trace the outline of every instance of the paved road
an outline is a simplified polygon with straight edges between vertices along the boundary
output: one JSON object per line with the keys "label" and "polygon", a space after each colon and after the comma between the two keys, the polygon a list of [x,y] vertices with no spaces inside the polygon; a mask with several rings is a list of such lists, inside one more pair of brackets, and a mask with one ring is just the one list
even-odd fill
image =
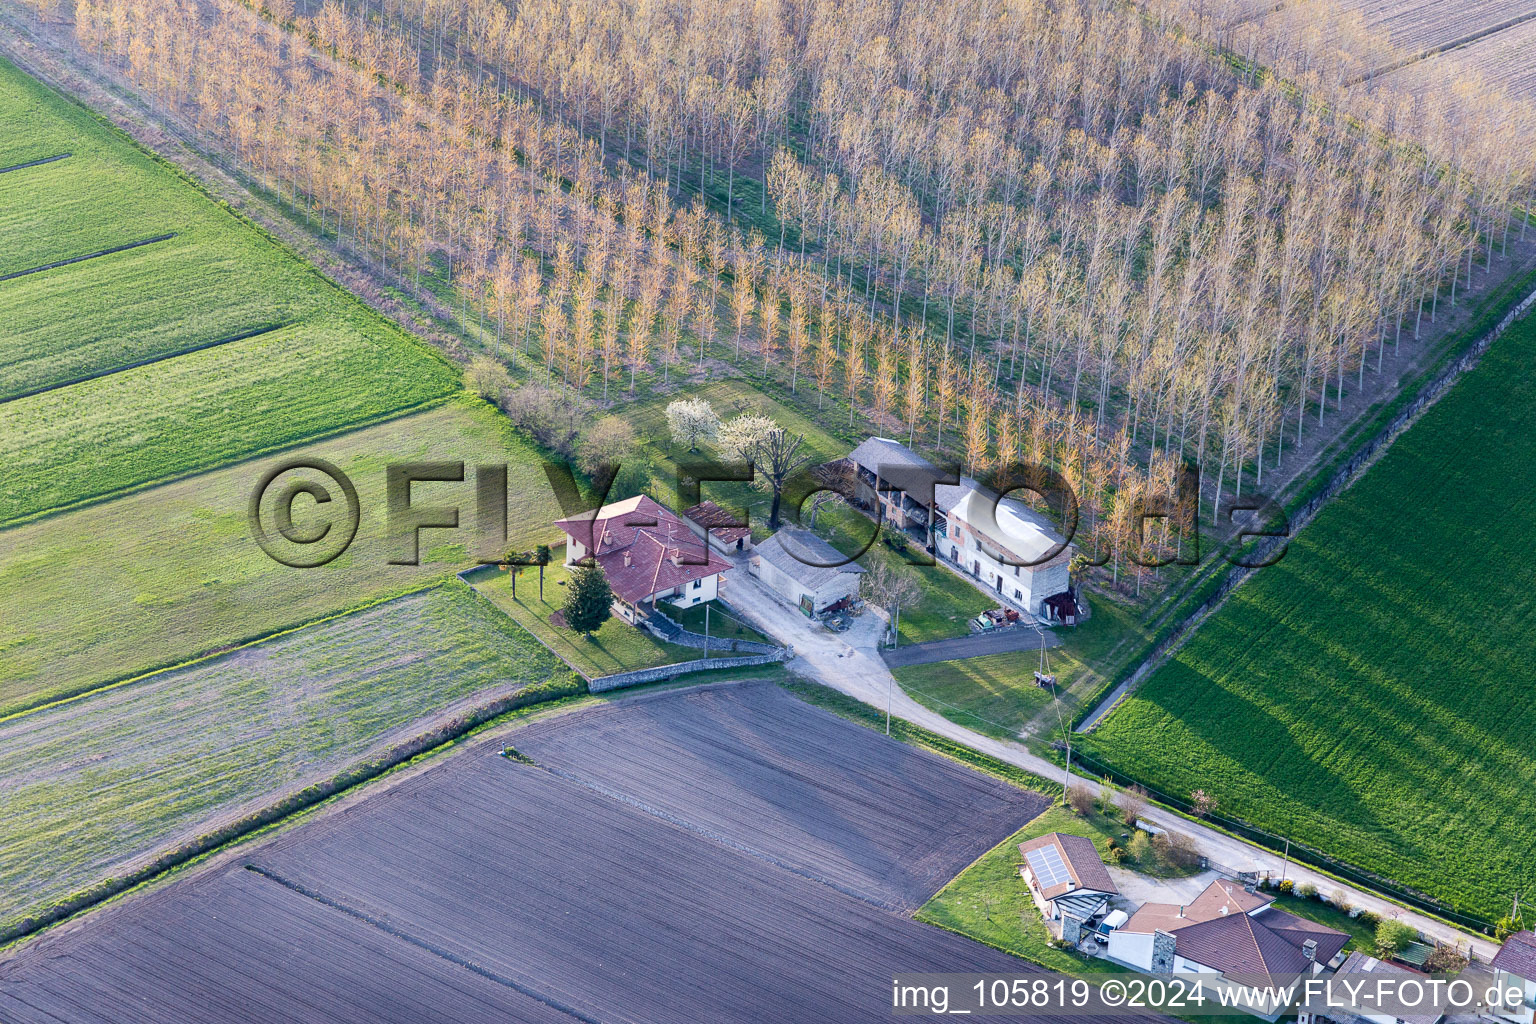
{"label": "paved road", "polygon": [[[856,619],[847,633],[834,634],[813,625],[797,610],[785,605],[743,569],[731,574],[726,600],[753,625],[794,649],[795,657],[786,664],[789,669],[885,711],[888,706],[893,715],[1047,779],[1066,781],[1062,767],[1040,758],[1019,743],[988,737],[963,727],[915,701],[898,686],[876,648],[886,622],[872,609]],[[1299,884],[1311,883],[1324,893],[1344,892],[1352,905],[1407,922],[1432,939],[1471,945],[1482,960],[1490,959],[1498,947],[1488,939],[1473,937],[1436,920],[1295,863],[1284,866],[1280,855],[1158,807],[1150,805],[1142,818],[1193,838],[1199,851],[1227,873],[1251,870],[1289,877]],[[1097,793],[1100,784],[1096,779],[1074,775],[1073,782]]]}
{"label": "paved road", "polygon": [[1043,646],[1048,648],[1057,646],[1060,642],[1059,636],[1049,631],[1038,632],[1025,624],[1009,628],[916,644],[881,651],[881,657],[888,667],[893,668],[1003,653],[1038,650]]}

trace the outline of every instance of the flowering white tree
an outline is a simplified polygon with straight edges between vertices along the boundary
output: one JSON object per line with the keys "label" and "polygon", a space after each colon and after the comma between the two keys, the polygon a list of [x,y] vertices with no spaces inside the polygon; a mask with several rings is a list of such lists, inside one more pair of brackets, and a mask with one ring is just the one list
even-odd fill
{"label": "flowering white tree", "polygon": [[674,443],[687,445],[689,452],[696,451],[699,440],[713,438],[720,432],[721,422],[708,400],[700,398],[676,400],[669,404],[666,410],[667,423]]}
{"label": "flowering white tree", "polygon": [[805,436],[791,433],[778,425],[769,417],[745,413],[732,419],[719,429],[719,442],[722,450],[752,464],[756,470],[755,483],[772,493],[773,499],[768,525],[770,529],[777,529],[779,525],[783,488],[792,475],[813,461],[814,454],[803,449]]}

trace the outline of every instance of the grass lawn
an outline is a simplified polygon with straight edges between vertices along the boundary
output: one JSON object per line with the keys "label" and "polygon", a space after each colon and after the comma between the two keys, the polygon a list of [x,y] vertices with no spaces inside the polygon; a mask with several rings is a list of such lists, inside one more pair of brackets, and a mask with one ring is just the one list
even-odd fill
{"label": "grass lawn", "polygon": [[275,791],[333,775],[342,765],[390,741],[414,736],[413,722],[467,700],[568,676],[568,670],[511,622],[457,581],[363,609],[216,658],[147,678],[142,682],[0,722],[0,889],[7,894],[0,927],[106,876],[132,859],[191,837],[215,818],[238,814]]}
{"label": "grass lawn", "polygon": [[550,621],[563,605],[569,573],[563,566],[564,545],[553,549],[551,564],[545,569],[544,600],[540,600],[537,568],[524,569],[517,578],[514,598],[512,572],[488,572],[477,579],[474,586],[545,643],[578,672],[590,679],[621,672],[703,658],[703,651],[663,642],[613,616],[589,638]]}
{"label": "grass lawn", "polygon": [[[1058,677],[1059,708],[1054,706],[1050,694],[1035,685],[1034,673],[1040,666],[1039,652],[1027,651],[898,668],[893,674],[910,695],[933,710],[970,729],[1001,738],[1018,739],[1025,730],[1042,739],[1060,737],[1062,724],[1069,725],[1084,700],[1092,699],[1106,679],[1112,679],[1124,651],[1137,648],[1133,641],[1140,627],[1134,611],[1102,595],[1093,594],[1094,617],[1080,626],[1056,628],[1062,644],[1048,650],[1048,669]],[[925,598],[925,610],[930,616],[941,603]],[[903,611],[903,627],[908,615]]]}
{"label": "grass lawn", "polygon": [[[1122,823],[1095,813],[1086,818],[1057,803],[986,854],[960,874],[918,911],[916,918],[961,933],[1054,970],[1075,973],[1097,973],[1123,970],[1107,962],[1053,947],[1043,921],[1018,871],[1023,861],[1017,847],[1026,840],[1053,832],[1089,837],[1105,859],[1111,840],[1118,840],[1127,830]],[[1155,864],[1143,866],[1127,861],[1126,865],[1159,877],[1187,873]]]}
{"label": "grass lawn", "polygon": [[[914,565],[878,538],[870,544],[876,523],[847,504],[837,503],[823,508],[818,515],[815,532],[845,554],[851,555],[867,545],[867,549],[858,557],[861,564],[872,570],[883,563],[912,579],[921,591],[917,602],[902,608],[898,630],[901,643],[915,643],[964,635],[969,632],[969,620],[998,604],[961,577],[940,565]],[[915,558],[922,551],[914,542],[908,549]]]}
{"label": "grass lawn", "polygon": [[[469,531],[423,531],[421,567],[389,565],[384,496],[384,465],[393,461],[436,460],[509,463],[511,539],[524,547],[559,536],[550,524],[560,516],[535,451],[493,408],[466,398],[435,409],[331,439],[293,452],[324,457],[349,474],[358,489],[363,520],[353,545],[338,560],[318,569],[291,569],[275,563],[250,539],[246,502],[271,459],[257,460],[160,486],[109,503],[93,505],[0,532],[0,714],[225,647],[436,579],[468,564]],[[473,483],[420,483],[412,489],[417,502],[460,505],[472,524]]]}
{"label": "grass lawn", "polygon": [[[662,503],[675,507],[677,475],[674,463],[679,460],[724,459],[710,443],[701,441],[698,452],[691,453],[682,445],[673,443],[666,421],[665,407],[680,398],[706,398],[723,421],[745,414],[765,415],[792,432],[806,436],[806,450],[813,453],[818,463],[845,456],[849,448],[807,417],[760,392],[744,379],[729,378],[620,406],[614,411],[634,428],[640,442],[636,455],[644,461],[651,478],[650,494]],[[771,493],[746,482],[709,482],[702,484],[702,496],[728,508],[747,509],[756,534],[764,536],[771,507]]]}
{"label": "grass lawn", "polygon": [[[728,640],[740,640],[764,643],[773,643],[772,639],[767,637],[740,620],[723,612],[718,608],[710,608],[708,619],[708,636]],[[690,631],[701,634],[705,632],[707,604],[695,606],[681,611],[668,611],[668,616]]]}
{"label": "grass lawn", "polygon": [[1037,651],[1025,651],[896,668],[893,673],[901,688],[921,703],[961,724],[984,734],[1016,740],[1020,731],[1051,705],[1051,695],[1036,685],[1033,674],[1039,664]]}
{"label": "grass lawn", "polygon": [[1089,740],[1093,755],[1164,792],[1185,793],[1200,786],[1219,798],[1222,812],[1309,845],[1441,900],[1450,911],[1492,920],[1508,911],[1511,894],[1536,887],[1536,759],[1532,757],[1536,723],[1536,563],[1529,550],[1536,514],[1526,483],[1536,471],[1536,380],[1528,371],[1536,352],[1536,317],[1519,322],[1357,482],[1292,541],[1285,559],[1246,582]]}
{"label": "grass lawn", "polygon": [[1278,893],[1271,890],[1265,894],[1276,897],[1275,906],[1279,909],[1349,934],[1351,938],[1345,951],[1356,950],[1375,955],[1376,945],[1375,937],[1376,925],[1351,916],[1345,911],[1319,900],[1305,899],[1298,896]]}

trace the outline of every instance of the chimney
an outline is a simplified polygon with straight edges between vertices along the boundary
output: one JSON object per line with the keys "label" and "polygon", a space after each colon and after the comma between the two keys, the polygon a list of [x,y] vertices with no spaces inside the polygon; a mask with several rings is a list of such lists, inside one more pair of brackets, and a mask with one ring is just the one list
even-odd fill
{"label": "chimney", "polygon": [[1149,967],[1152,974],[1172,974],[1177,950],[1176,935],[1157,928],[1154,932]]}
{"label": "chimney", "polygon": [[1178,914],[1177,916],[1181,919],[1185,917],[1185,909],[1184,905],[1180,905],[1178,909]]}
{"label": "chimney", "polygon": [[630,550],[626,548],[623,553],[623,563],[625,567],[629,567],[631,564],[631,554]]}
{"label": "chimney", "polygon": [[1309,961],[1316,961],[1317,941],[1312,939],[1308,939],[1302,943],[1301,950],[1304,957]]}

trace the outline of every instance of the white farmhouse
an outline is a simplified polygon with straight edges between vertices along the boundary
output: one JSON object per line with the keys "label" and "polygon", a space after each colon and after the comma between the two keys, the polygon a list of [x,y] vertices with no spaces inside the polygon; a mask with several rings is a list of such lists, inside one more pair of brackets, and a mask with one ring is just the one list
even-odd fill
{"label": "white farmhouse", "polygon": [[749,570],[786,602],[797,607],[809,618],[852,602],[859,596],[860,577],[866,570],[812,533],[792,527],[785,527],[756,546],[750,558]]}
{"label": "white farmhouse", "polygon": [[927,546],[949,567],[973,579],[984,590],[1044,621],[1074,624],[1080,612],[1070,584],[1069,564],[1075,550],[1044,517],[1013,497],[999,497],[972,478],[948,474],[896,440],[871,436],[852,451],[847,460],[854,472],[856,502],[873,510],[884,523],[923,534]]}
{"label": "white farmhouse", "polygon": [[1523,991],[1524,997],[1520,1005],[1500,1012],[1500,1016],[1517,1024],[1531,1024],[1536,1017],[1536,932],[1522,931],[1509,936],[1491,962],[1497,984],[1504,988],[1515,988]]}
{"label": "white farmhouse", "polygon": [[1012,497],[1001,497],[967,477],[958,485],[938,484],[934,489],[934,554],[1006,600],[1045,621],[1072,621],[1078,612],[1070,590],[1069,564],[1075,549],[1064,540],[1046,518]]}

